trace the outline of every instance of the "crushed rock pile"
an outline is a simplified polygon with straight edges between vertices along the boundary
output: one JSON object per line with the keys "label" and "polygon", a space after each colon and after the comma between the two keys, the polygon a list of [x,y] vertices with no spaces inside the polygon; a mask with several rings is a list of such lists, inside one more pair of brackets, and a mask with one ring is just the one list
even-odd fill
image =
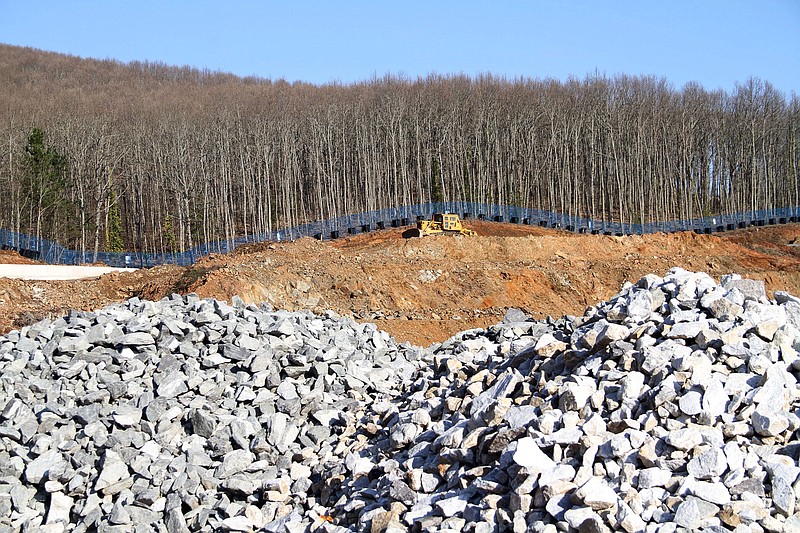
{"label": "crushed rock pile", "polygon": [[423,364],[421,348],[399,345],[372,324],[358,324],[330,313],[324,317],[246,306],[238,298],[232,303],[176,296],[156,302],[133,300],[92,313],[73,312],[63,319],[42,322],[0,338],[0,439],[0,531],[248,531],[272,523],[296,520],[317,508],[307,494],[315,479],[325,478],[327,469],[353,446],[356,424],[373,400],[390,401]]}
{"label": "crushed rock pile", "polygon": [[512,310],[498,326],[464,332],[429,350],[394,343],[384,332],[329,314],[323,317],[187,297],[151,302],[135,300],[94,313],[72,313],[63,319],[36,324],[0,338],[0,531],[447,531],[480,532],[503,531],[800,531],[797,374],[800,369],[800,299],[779,291],[768,301],[763,284],[731,275],[717,283],[705,274],[673,269],[664,278],[648,275],[582,316],[535,322]]}

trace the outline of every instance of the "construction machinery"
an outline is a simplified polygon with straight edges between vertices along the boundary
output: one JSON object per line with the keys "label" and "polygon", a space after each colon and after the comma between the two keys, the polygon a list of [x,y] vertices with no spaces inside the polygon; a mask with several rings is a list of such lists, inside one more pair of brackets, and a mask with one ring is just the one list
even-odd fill
{"label": "construction machinery", "polygon": [[404,232],[404,237],[422,237],[443,234],[474,236],[478,234],[474,231],[464,227],[458,215],[444,213],[446,214],[433,214],[431,220],[418,220],[416,228]]}

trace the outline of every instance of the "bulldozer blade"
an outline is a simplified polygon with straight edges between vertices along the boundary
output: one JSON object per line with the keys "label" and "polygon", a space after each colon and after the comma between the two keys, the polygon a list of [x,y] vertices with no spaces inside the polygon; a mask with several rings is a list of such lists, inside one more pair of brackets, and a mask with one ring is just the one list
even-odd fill
{"label": "bulldozer blade", "polygon": [[405,238],[416,238],[423,237],[423,233],[417,228],[411,228],[406,230],[402,233],[402,237]]}

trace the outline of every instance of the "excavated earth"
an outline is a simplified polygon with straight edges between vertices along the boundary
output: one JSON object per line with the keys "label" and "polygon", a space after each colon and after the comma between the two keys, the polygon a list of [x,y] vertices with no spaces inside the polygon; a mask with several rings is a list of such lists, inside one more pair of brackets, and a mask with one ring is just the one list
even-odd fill
{"label": "excavated earth", "polygon": [[[361,321],[373,322],[399,340],[424,346],[445,340],[457,332],[498,323],[510,307],[520,308],[533,317],[581,315],[586,307],[613,296],[625,281],[634,281],[649,273],[663,274],[674,266],[707,273],[716,278],[729,273],[764,281],[769,294],[778,289],[800,295],[800,250],[791,244],[800,233],[799,224],[746,229],[717,235],[686,233],[618,237],[583,235],[527,226],[470,221],[479,237],[432,237],[421,239],[401,239],[402,229],[379,231],[326,242],[304,239],[289,243],[265,243],[238,248],[233,254],[207,256],[191,267],[163,266],[127,273],[106,275],[96,279],[72,281],[25,281],[0,278],[0,331],[4,332],[76,309],[91,310],[135,296],[155,300],[174,293],[190,294],[230,301],[235,294],[247,303],[269,302],[275,309],[321,311],[329,309]],[[0,253],[0,262],[26,262],[30,261],[7,251]]]}

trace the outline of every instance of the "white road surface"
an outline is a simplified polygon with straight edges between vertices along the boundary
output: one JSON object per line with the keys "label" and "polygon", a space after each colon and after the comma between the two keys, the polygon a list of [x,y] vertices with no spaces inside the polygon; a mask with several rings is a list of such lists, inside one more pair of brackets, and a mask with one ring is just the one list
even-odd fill
{"label": "white road surface", "polygon": [[0,264],[0,278],[4,277],[8,278],[28,280],[71,280],[98,277],[113,272],[130,272],[138,269],[132,268],[123,268],[88,266],[50,265],[8,264]]}

